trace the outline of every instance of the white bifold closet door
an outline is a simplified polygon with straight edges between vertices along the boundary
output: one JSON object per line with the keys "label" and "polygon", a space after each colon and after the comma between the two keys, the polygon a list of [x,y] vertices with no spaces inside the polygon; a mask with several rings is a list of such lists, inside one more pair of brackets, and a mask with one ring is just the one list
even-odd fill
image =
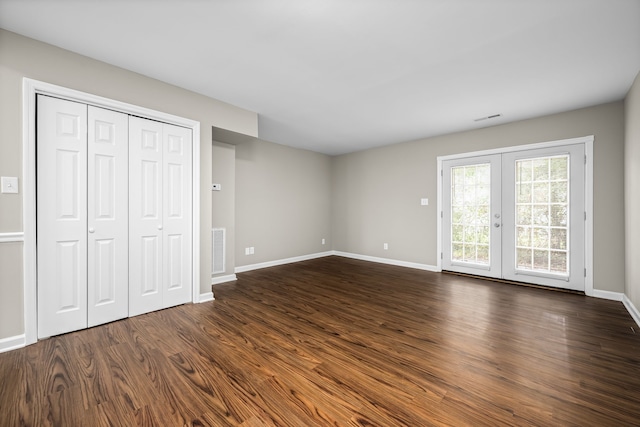
{"label": "white bifold closet door", "polygon": [[130,117],[129,139],[130,171],[129,233],[131,258],[129,273],[129,312],[131,316],[185,303],[191,300],[192,278],[191,262],[192,258],[192,135],[189,129],[137,117]]}
{"label": "white bifold closet door", "polygon": [[37,244],[38,266],[38,338],[46,337],[104,323],[126,317],[128,313],[128,148],[128,115],[83,104],[45,96],[38,96],[37,135]]}
{"label": "white bifold closet door", "polygon": [[132,116],[80,103],[39,95],[37,105],[37,243],[38,338],[44,338],[191,301],[192,279],[192,133],[189,129]]}

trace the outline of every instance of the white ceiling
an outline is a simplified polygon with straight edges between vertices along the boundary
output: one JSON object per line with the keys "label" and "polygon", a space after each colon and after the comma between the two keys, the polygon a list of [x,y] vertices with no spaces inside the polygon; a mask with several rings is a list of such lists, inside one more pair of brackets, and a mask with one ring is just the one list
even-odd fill
{"label": "white ceiling", "polygon": [[[382,145],[497,124],[623,99],[640,69],[640,0],[184,0],[0,0],[0,27],[206,95],[258,113],[261,139],[335,155]],[[473,119],[501,113],[503,117],[476,123]]]}

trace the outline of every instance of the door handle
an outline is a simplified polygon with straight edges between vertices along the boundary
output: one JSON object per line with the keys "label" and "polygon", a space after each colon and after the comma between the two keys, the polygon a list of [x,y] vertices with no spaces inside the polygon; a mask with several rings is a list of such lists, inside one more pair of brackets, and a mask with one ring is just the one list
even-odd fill
{"label": "door handle", "polygon": [[95,232],[95,228],[91,227],[88,229],[89,233],[93,233]]}
{"label": "door handle", "polygon": [[501,224],[497,222],[495,224],[494,222],[494,227],[499,228]]}
{"label": "door handle", "polygon": [[158,225],[157,228],[158,230],[162,230],[163,228],[163,226],[162,225]]}

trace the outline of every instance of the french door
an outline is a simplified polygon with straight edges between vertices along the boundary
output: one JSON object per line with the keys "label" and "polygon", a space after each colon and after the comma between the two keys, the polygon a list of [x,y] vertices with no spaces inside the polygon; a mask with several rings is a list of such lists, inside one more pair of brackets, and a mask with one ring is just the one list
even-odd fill
{"label": "french door", "polygon": [[545,148],[446,160],[442,164],[442,250],[442,269],[451,271],[575,290],[585,290],[585,151],[584,144],[572,144]]}

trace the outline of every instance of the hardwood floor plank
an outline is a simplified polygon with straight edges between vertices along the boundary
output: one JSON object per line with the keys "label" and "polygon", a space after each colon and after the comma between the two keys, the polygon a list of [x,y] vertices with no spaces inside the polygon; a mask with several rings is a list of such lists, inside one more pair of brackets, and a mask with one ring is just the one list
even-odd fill
{"label": "hardwood floor plank", "polygon": [[[251,406],[241,399],[226,399],[224,394],[228,389],[220,387],[219,372],[202,363],[198,357],[188,352],[174,354],[169,359],[173,364],[188,381],[187,386],[192,388],[192,394],[196,398],[201,400],[204,407],[208,408],[209,418],[213,418],[217,420],[219,424],[232,425],[237,425],[253,415]],[[215,381],[209,380],[216,377]],[[234,389],[232,395],[236,394]]]}
{"label": "hardwood floor plank", "polygon": [[262,413],[262,414],[254,416],[239,425],[242,427],[276,427],[276,425],[266,414]]}
{"label": "hardwood floor plank", "polygon": [[440,274],[337,257],[319,259],[238,274],[238,281],[215,286],[216,301],[171,308],[44,340],[25,348],[0,354],[0,427],[9,426],[288,426],[621,426],[640,426],[640,333],[622,303],[447,274]]}
{"label": "hardwood floor plank", "polygon": [[84,410],[88,409],[92,407],[111,400],[117,395],[110,370],[101,358],[91,357],[78,357],[76,364],[79,374],[79,384]]}

